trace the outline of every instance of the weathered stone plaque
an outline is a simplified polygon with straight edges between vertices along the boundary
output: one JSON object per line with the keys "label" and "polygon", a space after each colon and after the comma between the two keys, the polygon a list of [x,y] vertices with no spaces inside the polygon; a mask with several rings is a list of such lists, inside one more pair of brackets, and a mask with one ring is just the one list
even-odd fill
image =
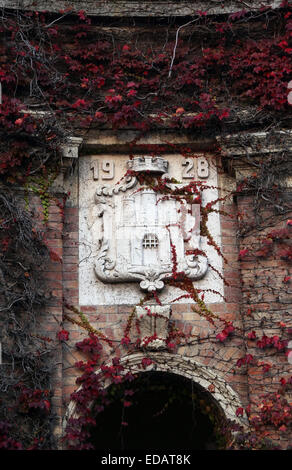
{"label": "weathered stone plaque", "polygon": [[[216,167],[212,161],[212,157],[203,156],[183,159],[180,155],[165,155],[157,158],[145,155],[137,156],[130,160],[127,156],[92,155],[80,158],[79,208],[80,242],[80,274],[79,284],[80,305],[102,305],[137,304],[145,292],[155,292],[159,297],[162,304],[171,304],[185,292],[164,282],[173,278],[175,264],[175,273],[185,273],[198,289],[210,289],[219,293],[206,292],[204,300],[208,302],[220,302],[223,298],[218,294],[223,294],[222,280],[215,270],[209,269],[210,263],[217,271],[222,272],[222,260],[214,248],[208,245],[206,237],[200,237],[200,206],[195,197],[192,203],[187,203],[184,198],[170,198],[140,183],[137,176],[147,174],[158,174],[164,178],[170,189],[181,188],[196,179],[208,188],[203,190],[200,195],[203,206],[218,198]],[[208,228],[217,244],[220,246],[220,222],[218,213],[210,213],[208,220]],[[181,298],[179,302],[193,302],[192,298]],[[195,250],[203,251],[204,255],[191,253]],[[175,182],[169,182],[169,178],[175,178]]]}

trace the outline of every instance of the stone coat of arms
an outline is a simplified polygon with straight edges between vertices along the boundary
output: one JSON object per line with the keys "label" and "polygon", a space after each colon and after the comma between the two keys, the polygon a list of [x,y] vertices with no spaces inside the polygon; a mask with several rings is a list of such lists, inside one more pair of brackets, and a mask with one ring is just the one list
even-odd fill
{"label": "stone coat of arms", "polygon": [[190,254],[196,250],[200,251],[200,204],[189,204],[183,198],[179,201],[172,198],[163,198],[163,195],[147,187],[141,187],[136,176],[139,172],[158,174],[167,179],[168,161],[160,157],[134,157],[126,163],[133,174],[126,177],[124,181],[119,184],[111,186],[98,186],[95,195],[95,201],[98,206],[98,216],[102,218],[102,231],[100,241],[100,249],[96,258],[95,269],[96,277],[106,283],[139,282],[142,291],[159,291],[163,289],[165,280],[174,278],[174,255],[176,273],[182,273],[192,280],[199,280],[207,273],[208,263],[206,256],[199,254]]}

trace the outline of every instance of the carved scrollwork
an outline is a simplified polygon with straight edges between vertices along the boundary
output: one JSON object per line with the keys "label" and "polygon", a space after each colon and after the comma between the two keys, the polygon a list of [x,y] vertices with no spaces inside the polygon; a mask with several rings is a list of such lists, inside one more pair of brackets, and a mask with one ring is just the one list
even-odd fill
{"label": "carved scrollwork", "polygon": [[137,181],[137,178],[133,176],[127,176],[125,179],[125,183],[113,186],[105,185],[99,186],[96,191],[96,195],[95,196],[97,201],[100,196],[108,196],[113,197],[111,196],[116,195],[120,192],[124,192],[132,188],[136,185]]}
{"label": "carved scrollwork", "polygon": [[171,273],[171,267],[170,265],[165,268],[149,267],[143,270],[131,270],[131,272],[136,274],[137,279],[142,279],[140,283],[140,288],[149,292],[158,290],[158,291],[163,289],[164,285],[163,279],[167,278]]}
{"label": "carved scrollwork", "polygon": [[208,261],[206,257],[202,255],[186,255],[186,262],[189,268],[188,273],[189,277],[194,280],[198,280],[202,278],[206,274],[208,267]]}
{"label": "carved scrollwork", "polygon": [[119,270],[114,269],[116,266],[117,262],[107,257],[107,254],[109,249],[109,245],[108,241],[103,243],[98,256],[96,260],[95,267],[95,272],[97,277],[104,282],[112,283],[124,281],[125,282],[130,280],[134,280],[128,276],[126,272],[122,272]]}

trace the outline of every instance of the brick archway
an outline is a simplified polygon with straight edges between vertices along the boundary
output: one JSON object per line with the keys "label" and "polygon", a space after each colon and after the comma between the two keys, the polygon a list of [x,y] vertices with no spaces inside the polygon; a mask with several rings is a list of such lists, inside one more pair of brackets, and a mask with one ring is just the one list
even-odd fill
{"label": "brick archway", "polygon": [[[141,362],[146,354],[141,352],[125,356],[121,359],[121,363],[125,368],[125,373],[130,370],[133,373],[140,373],[152,371],[166,372],[187,378],[199,385],[204,389],[209,392],[209,387],[212,386],[212,398],[223,412],[226,418],[236,422],[244,427],[248,426],[247,420],[236,415],[237,407],[244,407],[238,395],[233,389],[219,374],[196,362],[194,359],[183,356],[171,354],[167,352],[156,352],[147,352],[147,357],[153,360],[153,363],[144,369],[141,366]],[[68,419],[75,415],[75,404],[72,400],[68,406],[66,414],[63,423],[64,430]],[[104,385],[106,389],[111,383],[109,379],[105,379]],[[102,372],[99,369],[96,373]]]}

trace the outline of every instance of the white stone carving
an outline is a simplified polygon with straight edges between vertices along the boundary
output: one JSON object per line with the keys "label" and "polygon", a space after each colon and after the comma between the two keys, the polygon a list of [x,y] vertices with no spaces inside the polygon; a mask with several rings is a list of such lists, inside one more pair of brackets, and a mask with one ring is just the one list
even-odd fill
{"label": "white stone carving", "polygon": [[[101,241],[101,247],[95,263],[95,273],[101,281],[111,283],[140,282],[140,288],[145,291],[161,291],[164,287],[164,280],[172,278],[178,280],[186,276],[192,280],[201,279],[206,273],[208,265],[206,256],[201,255],[187,254],[184,242],[188,241],[188,251],[200,250],[200,215],[199,210],[194,218],[192,207],[182,196],[179,201],[172,198],[164,199],[162,195],[149,188],[139,187],[135,176],[129,176],[124,184],[111,187],[104,186],[98,187],[95,198],[98,206],[98,216],[103,218],[102,224],[103,230]],[[138,157],[128,162],[128,167],[136,172],[154,172],[164,173],[168,167],[168,162],[160,157]]]}
{"label": "white stone carving", "polygon": [[137,306],[135,310],[136,312],[136,316],[139,322],[140,333],[141,337],[141,347],[151,350],[158,350],[167,349],[166,341],[168,336],[168,327],[171,314],[171,308],[167,305],[163,306],[153,305],[147,306]]}
{"label": "white stone carving", "polygon": [[197,169],[198,177],[201,178],[208,178],[209,174],[209,167],[208,160],[204,157],[199,157],[198,160],[197,165],[198,165]]}
{"label": "white stone carving", "polygon": [[185,179],[193,179],[195,176],[194,172],[192,171],[194,166],[194,160],[191,158],[185,158],[182,163],[182,164],[185,168],[185,169],[182,174],[182,177]]}
{"label": "white stone carving", "polygon": [[[203,277],[194,279],[194,287],[204,292],[204,301],[208,303],[223,302],[223,280],[216,272],[223,273],[222,259],[213,246],[209,245],[207,237],[200,235],[200,206],[194,203],[191,207],[171,200],[166,200],[155,203],[161,199],[161,195],[139,191],[139,184],[134,174],[124,178],[127,168],[128,154],[95,154],[91,155],[81,155],[79,160],[79,305],[137,305],[143,295],[140,284],[144,279],[143,291],[148,293],[148,288],[158,287],[157,292],[162,305],[169,305],[175,303],[194,303],[194,299],[183,295],[187,292],[165,282],[169,273],[160,273],[155,270],[146,273],[144,264],[138,263],[136,250],[126,247],[127,252],[121,248],[127,243],[122,238],[123,229],[129,242],[140,240],[140,253],[146,253],[152,264],[156,264],[157,253],[167,267],[173,267],[169,242],[169,233],[164,226],[171,224],[169,228],[172,238],[176,237],[177,241],[178,263],[187,263],[194,273],[197,262],[196,257],[188,256],[184,258],[185,251],[201,244],[201,249],[207,256],[201,263],[208,262],[216,271],[209,267]],[[219,197],[216,165],[212,154],[206,154],[209,164],[209,177],[199,180],[208,187],[201,192],[203,206]],[[164,177],[163,170],[178,181],[183,182],[182,174],[185,169],[181,154],[164,154],[161,164],[163,165],[159,174]],[[141,265],[144,273],[135,272],[129,273],[128,269],[122,269],[127,277],[127,281],[113,282],[109,279],[102,280],[102,276],[109,277],[115,272],[114,263],[121,268],[123,263],[115,258],[117,252],[128,259],[131,252],[133,268]],[[220,248],[221,245],[220,214],[213,212],[208,215],[207,228]],[[101,177],[102,161],[113,161],[115,169],[114,179],[110,181],[103,181]],[[156,235],[158,240],[158,249],[145,247],[142,251],[144,235]],[[133,228],[134,221],[143,216],[148,217],[149,211],[152,222],[156,219],[155,223],[147,227],[140,223],[140,227]],[[97,160],[100,171],[99,180],[94,181],[91,166]],[[113,269],[103,269],[99,266],[101,279],[96,275],[95,268],[97,259],[104,263],[104,267]],[[145,164],[145,156],[130,161],[137,168]],[[168,239],[164,240],[160,233],[155,232],[152,225],[163,232]],[[119,238],[114,228],[123,220],[123,227],[119,226]],[[180,231],[175,225],[178,219],[182,222]],[[198,157],[194,161],[194,171],[196,175]],[[164,282],[164,287],[159,291],[160,281]],[[150,202],[143,209],[145,199]],[[161,250],[168,240],[168,248]],[[135,280],[128,280],[130,275],[135,276]],[[215,204],[214,209],[219,209],[219,203]],[[184,180],[184,185],[189,184],[189,180]],[[104,245],[107,239],[109,248]],[[183,269],[178,265],[177,271]],[[181,233],[176,236],[176,230]],[[162,275],[160,280],[157,274]],[[177,207],[181,212],[177,212]]]}
{"label": "white stone carving", "polygon": [[[111,180],[114,178],[115,172],[115,166],[113,161],[109,160],[104,160],[100,162],[98,160],[94,160],[92,163],[90,168],[93,172],[93,180],[97,180],[101,177],[102,180]],[[99,170],[99,164],[101,164],[101,173]]]}
{"label": "white stone carving", "polygon": [[130,169],[137,172],[145,172],[166,173],[166,172],[168,168],[168,161],[167,161],[161,157],[141,156],[143,157],[136,157],[131,160],[127,162]]}
{"label": "white stone carving", "polygon": [[67,138],[67,142],[66,144],[62,146],[62,151],[63,157],[68,158],[72,158],[77,159],[79,155],[78,152],[79,147],[82,143],[84,139],[77,137],[69,137]]}

